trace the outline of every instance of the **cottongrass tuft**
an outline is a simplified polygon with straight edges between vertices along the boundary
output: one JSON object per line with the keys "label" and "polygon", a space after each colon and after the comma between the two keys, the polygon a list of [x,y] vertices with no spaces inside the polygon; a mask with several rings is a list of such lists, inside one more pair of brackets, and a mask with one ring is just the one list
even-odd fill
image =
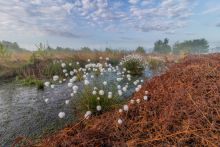
{"label": "cottongrass tuft", "polygon": [[87,111],[84,116],[85,119],[87,119],[91,116],[92,112],[91,111]]}
{"label": "cottongrass tuft", "polygon": [[65,100],[65,104],[68,105],[70,101],[71,100]]}
{"label": "cottongrass tuft", "polygon": [[139,103],[140,103],[140,99],[136,99],[136,102]]}
{"label": "cottongrass tuft", "polygon": [[118,120],[118,124],[121,125],[123,123],[122,119],[119,118]]}
{"label": "cottongrass tuft", "polygon": [[148,96],[144,96],[143,98],[144,100],[148,100]]}
{"label": "cottongrass tuft", "polygon": [[124,105],[123,108],[124,111],[128,111],[129,110],[128,105]]}
{"label": "cottongrass tuft", "polygon": [[102,107],[99,105],[96,107],[97,111],[101,111]]}
{"label": "cottongrass tuft", "polygon": [[104,90],[99,90],[99,95],[103,96],[104,94]]}
{"label": "cottongrass tuft", "polygon": [[124,67],[124,69],[123,67],[124,71],[130,71],[129,73],[132,75],[141,75],[143,72],[145,68],[145,62],[142,56],[141,56],[137,54],[130,54],[132,55],[128,55],[123,58],[120,64]]}
{"label": "cottongrass tuft", "polygon": [[63,118],[65,117],[65,112],[59,112],[58,117],[62,119]]}

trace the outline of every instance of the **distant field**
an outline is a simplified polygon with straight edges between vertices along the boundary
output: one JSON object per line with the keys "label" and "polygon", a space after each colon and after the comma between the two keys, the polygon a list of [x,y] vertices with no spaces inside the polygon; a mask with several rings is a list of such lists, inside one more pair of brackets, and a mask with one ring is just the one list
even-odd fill
{"label": "distant field", "polygon": [[[93,61],[96,61],[101,57],[105,58],[108,57],[110,58],[112,62],[119,62],[122,57],[128,54],[130,54],[133,52],[127,52],[119,51],[111,52],[93,51],[89,52],[77,51],[54,51],[50,52],[24,52],[18,53],[20,52],[15,52],[11,53],[8,57],[1,58],[0,63],[0,78],[3,77],[13,77],[17,75],[16,71],[21,69],[25,66],[32,65],[40,62],[42,63],[46,63],[57,60],[72,61],[76,61],[87,62],[88,58],[89,59]],[[152,59],[161,60],[165,62],[170,62],[178,60],[181,56],[174,55],[170,55],[156,54],[151,53],[149,54],[140,54],[143,56],[147,59]],[[44,65],[46,64],[41,64]]]}

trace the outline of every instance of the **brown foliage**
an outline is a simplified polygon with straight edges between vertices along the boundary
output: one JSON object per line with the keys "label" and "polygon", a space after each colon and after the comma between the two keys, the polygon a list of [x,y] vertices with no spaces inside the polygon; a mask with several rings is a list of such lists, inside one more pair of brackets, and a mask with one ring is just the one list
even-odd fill
{"label": "brown foliage", "polygon": [[[141,98],[141,103],[129,104],[129,112],[120,114],[117,110],[105,113],[99,116],[93,117],[88,120],[84,120],[53,135],[42,140],[42,142],[34,146],[99,146],[103,145],[108,146],[187,146],[220,146],[220,54],[211,54],[213,55],[190,56],[181,61],[181,63],[173,65],[165,74],[154,78],[144,84],[140,92],[134,94],[133,99]],[[149,101],[143,101],[144,92],[149,90]],[[118,118],[123,118],[123,124],[119,126],[117,122]]]}

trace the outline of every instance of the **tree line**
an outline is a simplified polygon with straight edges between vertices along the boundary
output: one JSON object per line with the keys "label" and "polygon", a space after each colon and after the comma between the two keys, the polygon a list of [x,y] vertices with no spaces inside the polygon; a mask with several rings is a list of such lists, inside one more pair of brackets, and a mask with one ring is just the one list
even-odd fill
{"label": "tree line", "polygon": [[[165,38],[164,40],[159,40],[154,43],[153,52],[158,53],[167,54],[172,53],[177,54],[186,53],[190,53],[194,54],[199,53],[206,53],[209,51],[209,47],[208,42],[207,40],[203,38],[201,39],[187,40],[182,42],[176,42],[173,46],[169,45],[169,39]],[[72,48],[67,48],[59,47],[53,48],[47,44],[39,43],[41,44],[37,45],[36,46],[38,50],[55,51],[81,51],[85,52],[98,51],[96,50],[97,49],[93,50],[88,47],[83,47],[78,50],[76,50]],[[19,45],[15,42],[4,41],[0,41],[0,54],[4,54],[8,51],[20,51],[18,52],[24,51],[28,51],[24,49],[19,47]],[[135,49],[135,52],[140,53],[145,53],[145,51],[144,47],[140,46]],[[109,52],[113,52],[118,51],[120,50],[115,50],[110,48],[106,48],[104,51]],[[130,51],[124,49],[119,51],[127,52],[125,51],[130,52]]]}
{"label": "tree line", "polygon": [[175,54],[186,53],[190,53],[194,54],[199,53],[207,53],[209,51],[209,47],[208,42],[207,40],[203,38],[201,39],[188,40],[181,42],[176,42],[172,47],[169,45],[169,41],[166,37],[164,40],[165,41],[159,40],[154,43],[154,52],[161,53],[171,53],[171,52]]}

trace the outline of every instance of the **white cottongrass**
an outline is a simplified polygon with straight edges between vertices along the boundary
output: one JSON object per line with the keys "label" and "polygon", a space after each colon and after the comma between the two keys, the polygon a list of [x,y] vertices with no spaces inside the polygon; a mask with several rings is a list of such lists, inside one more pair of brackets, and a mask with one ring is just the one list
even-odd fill
{"label": "white cottongrass", "polygon": [[70,71],[70,75],[73,76],[74,72],[72,71]]}
{"label": "white cottongrass", "polygon": [[122,113],[124,111],[121,109],[119,109],[119,113]]}
{"label": "white cottongrass", "polygon": [[120,126],[123,122],[122,119],[119,118],[118,120],[118,124],[120,124]]}
{"label": "white cottongrass", "polygon": [[87,119],[91,116],[92,112],[91,111],[87,111],[84,116],[85,119]]}
{"label": "white cottongrass", "polygon": [[144,100],[148,100],[148,96],[144,96],[143,98]]}
{"label": "white cottongrass", "polygon": [[121,96],[122,96],[123,93],[122,90],[118,90],[118,95]]}
{"label": "white cottongrass", "polygon": [[141,91],[140,90],[140,88],[136,87],[135,90],[137,92]]}
{"label": "white cottongrass", "polygon": [[123,87],[122,89],[125,93],[127,91],[127,87]]}
{"label": "white cottongrass", "polygon": [[47,102],[48,104],[49,99],[47,98],[44,100],[46,104]]}
{"label": "white cottongrass", "polygon": [[74,85],[72,83],[68,83],[68,87],[72,87]]}
{"label": "white cottongrass", "polygon": [[97,107],[96,105],[96,110],[99,111],[101,111],[102,108],[99,104]]}
{"label": "white cottongrass", "polygon": [[65,100],[65,104],[68,105],[70,101],[71,100]]}
{"label": "white cottongrass", "polygon": [[67,69],[63,69],[63,73],[66,73],[67,71]]}
{"label": "white cottongrass", "polygon": [[145,93],[147,96],[149,92],[147,91],[145,91]]}
{"label": "white cottongrass", "polygon": [[77,91],[78,90],[78,86],[75,85],[72,87],[73,91]]}
{"label": "white cottongrass", "polygon": [[121,85],[117,85],[117,88],[120,89],[121,89]]}
{"label": "white cottongrass", "polygon": [[119,82],[123,79],[121,78],[120,78],[115,79]]}
{"label": "white cottongrass", "polygon": [[85,85],[89,85],[89,81],[87,80],[85,80],[84,83]]}
{"label": "white cottongrass", "polygon": [[58,116],[60,117],[58,118],[64,118],[65,116],[65,112],[59,112]]}
{"label": "white cottongrass", "polygon": [[96,95],[97,93],[94,89],[92,92],[93,95]]}
{"label": "white cottongrass", "polygon": [[135,102],[132,98],[130,101],[131,104],[134,104]]}
{"label": "white cottongrass", "polygon": [[140,89],[142,88],[142,85],[140,85],[136,86]]}
{"label": "white cottongrass", "polygon": [[62,68],[66,67],[66,65],[67,64],[63,63],[61,65]]}
{"label": "white cottongrass", "polygon": [[123,108],[124,111],[128,111],[129,107],[128,109],[128,105],[124,105]]}
{"label": "white cottongrass", "polygon": [[103,96],[104,94],[104,90],[99,90],[99,95]]}
{"label": "white cottongrass", "polygon": [[59,76],[58,75],[54,75],[53,77],[53,81],[57,81],[59,78]]}
{"label": "white cottongrass", "polygon": [[104,81],[103,84],[104,85],[106,86],[107,85],[107,81]]}
{"label": "white cottongrass", "polygon": [[46,82],[43,84],[47,87],[49,87],[50,83],[51,82]]}
{"label": "white cottongrass", "polygon": [[55,86],[54,84],[51,84],[51,85],[52,90]]}
{"label": "white cottongrass", "polygon": [[111,99],[112,97],[112,92],[108,92],[108,98]]}

